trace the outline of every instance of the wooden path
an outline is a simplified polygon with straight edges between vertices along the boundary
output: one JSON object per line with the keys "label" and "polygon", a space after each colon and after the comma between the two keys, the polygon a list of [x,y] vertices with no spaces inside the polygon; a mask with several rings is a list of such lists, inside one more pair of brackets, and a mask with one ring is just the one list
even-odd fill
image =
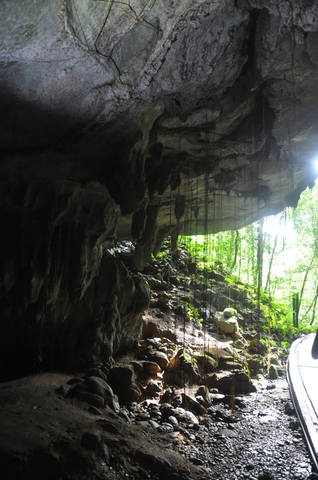
{"label": "wooden path", "polygon": [[318,358],[313,358],[311,352],[315,334],[311,334],[297,340],[292,344],[287,365],[287,376],[292,400],[304,433],[315,467],[318,471]]}

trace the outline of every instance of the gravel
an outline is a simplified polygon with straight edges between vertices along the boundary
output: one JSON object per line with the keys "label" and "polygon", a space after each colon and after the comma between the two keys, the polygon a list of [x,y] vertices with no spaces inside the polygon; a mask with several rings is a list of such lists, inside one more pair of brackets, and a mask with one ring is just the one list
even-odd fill
{"label": "gravel", "polygon": [[229,480],[239,480],[243,479],[258,480],[272,479],[277,480],[303,480],[311,478],[312,466],[299,423],[290,401],[287,382],[283,377],[274,382],[276,389],[268,389],[268,385],[272,384],[265,380],[257,385],[258,391],[254,393],[244,397],[243,407],[237,407],[233,414],[227,407],[217,405],[217,413],[206,426],[201,425],[199,431],[194,433],[195,441],[177,445],[177,449],[185,455],[193,464],[204,466],[205,478],[211,478]]}

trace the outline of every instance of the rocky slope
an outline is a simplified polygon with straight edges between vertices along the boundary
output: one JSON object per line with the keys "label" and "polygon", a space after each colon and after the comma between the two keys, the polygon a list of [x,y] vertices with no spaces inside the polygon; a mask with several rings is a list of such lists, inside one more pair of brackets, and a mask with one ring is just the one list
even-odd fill
{"label": "rocky slope", "polygon": [[[182,248],[178,255],[167,253],[148,266],[143,280],[152,286],[153,293],[149,308],[143,316],[143,338],[109,363],[96,364],[89,369],[72,375],[44,374],[0,384],[0,458],[5,478],[43,478],[43,471],[51,480],[80,478],[141,479],[150,477],[160,479],[196,479],[208,474],[210,478],[238,479],[243,478],[307,478],[311,468],[304,446],[296,453],[301,441],[297,424],[287,416],[293,414],[283,379],[279,380],[277,394],[272,393],[276,386],[275,379],[284,375],[275,340],[276,334],[272,332],[270,352],[264,343],[267,338],[266,321],[254,307],[246,289],[227,283],[221,272],[211,271],[204,275]],[[282,463],[286,448],[297,464],[294,471],[288,458]],[[275,457],[258,456],[264,445],[269,452],[275,449]],[[278,440],[267,442],[270,428],[274,437],[278,427],[281,431]],[[127,254],[127,245],[120,249],[121,256]],[[258,446],[253,449],[251,443],[254,439]]]}

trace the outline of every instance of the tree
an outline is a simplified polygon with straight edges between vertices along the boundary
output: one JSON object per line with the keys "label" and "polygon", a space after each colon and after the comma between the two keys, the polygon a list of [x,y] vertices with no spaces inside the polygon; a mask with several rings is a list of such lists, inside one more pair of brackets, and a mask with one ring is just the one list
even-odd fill
{"label": "tree", "polygon": [[265,291],[268,291],[270,286],[271,272],[274,258],[276,250],[278,239],[278,233],[277,231],[275,238],[274,244],[271,255],[270,260],[268,271],[265,288]]}
{"label": "tree", "polygon": [[234,269],[237,261],[238,252],[239,236],[239,232],[237,229],[235,232],[234,249],[234,256],[230,271],[231,271],[231,274]]}
{"label": "tree", "polygon": [[258,307],[260,307],[260,300],[262,284],[263,270],[263,260],[264,242],[263,233],[264,219],[261,219],[258,224],[258,233],[257,254],[257,291]]}
{"label": "tree", "polygon": [[250,283],[255,293],[259,306],[264,294],[270,293],[275,304],[274,294],[281,301],[288,305],[291,319],[290,297],[292,293],[298,292],[299,298],[299,307],[303,313],[300,318],[300,324],[313,324],[318,302],[318,183],[313,188],[305,190],[302,194],[296,209],[286,209],[283,213],[257,222],[239,230],[222,232],[205,239],[201,236],[192,237],[188,244],[198,260],[211,266],[222,263],[225,273],[245,283]]}

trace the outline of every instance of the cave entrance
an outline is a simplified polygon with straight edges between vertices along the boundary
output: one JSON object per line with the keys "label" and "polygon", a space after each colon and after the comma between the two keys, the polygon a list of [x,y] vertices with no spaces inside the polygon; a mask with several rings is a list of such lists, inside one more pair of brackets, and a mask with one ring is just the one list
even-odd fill
{"label": "cave entrance", "polygon": [[[164,374],[164,382],[177,386],[173,392],[182,395],[182,405],[199,413],[201,406],[206,407],[211,399],[226,403],[233,414],[243,401],[241,395],[254,392],[255,385],[259,388],[265,378],[268,391],[276,386],[270,382],[285,378],[285,365],[290,347],[296,338],[316,331],[318,323],[317,316],[318,284],[318,182],[311,189],[307,189],[302,193],[296,208],[287,208],[281,213],[264,218],[241,229],[224,231],[216,234],[194,235],[189,231],[178,239],[177,248],[174,241],[166,241],[154,261],[161,268],[163,285],[170,286],[170,291],[158,293],[154,306],[164,305],[175,313],[174,341],[180,345]],[[188,224],[195,231],[199,210],[195,208]],[[269,402],[269,408],[263,415],[262,422],[271,421],[274,415]],[[286,396],[286,387],[278,387],[275,394],[283,401]],[[307,344],[313,344],[313,334],[307,337]],[[216,415],[223,416],[224,412],[220,410]],[[297,411],[300,418],[303,412]],[[316,382],[308,380],[311,385]],[[164,321],[167,315],[163,314]]]}
{"label": "cave entrance", "polygon": [[281,213],[266,217],[241,229],[224,231],[216,234],[182,236],[178,238],[195,261],[202,277],[206,277],[204,288],[208,292],[212,287],[208,272],[213,270],[237,290],[236,298],[232,298],[229,292],[228,307],[235,307],[235,302],[240,300],[240,291],[242,299],[248,298],[268,321],[268,335],[271,328],[276,331],[283,347],[287,347],[296,334],[314,332],[318,325],[317,312],[318,290],[318,186],[317,181],[312,189],[307,188],[301,195],[297,207],[284,209]]}
{"label": "cave entrance", "polygon": [[[261,375],[270,380],[283,376],[289,349],[293,341],[300,335],[317,331],[318,270],[318,184],[306,189],[301,195],[296,208],[285,208],[281,213],[262,218],[264,208],[256,190],[255,210],[258,221],[251,223],[244,216],[244,196],[215,190],[211,187],[208,173],[203,176],[181,182],[175,200],[175,208],[170,194],[170,227],[175,216],[181,235],[164,243],[159,253],[154,258],[156,266],[162,269],[163,294],[155,291],[154,306],[166,309],[168,314],[160,313],[164,323],[168,317],[174,319],[174,339],[180,347],[174,359],[174,370],[166,375],[166,380],[174,382],[190,394],[194,393],[192,385],[198,386],[199,381],[208,388],[215,388],[229,396],[228,400],[234,411],[237,394],[253,391],[253,383],[250,379]],[[232,219],[245,227],[234,230],[227,230],[218,223],[218,215],[228,209],[232,216],[225,219],[223,226]],[[225,373],[220,376],[213,371],[220,368]],[[220,233],[207,233],[214,229]],[[237,197],[238,205],[232,207]]]}

